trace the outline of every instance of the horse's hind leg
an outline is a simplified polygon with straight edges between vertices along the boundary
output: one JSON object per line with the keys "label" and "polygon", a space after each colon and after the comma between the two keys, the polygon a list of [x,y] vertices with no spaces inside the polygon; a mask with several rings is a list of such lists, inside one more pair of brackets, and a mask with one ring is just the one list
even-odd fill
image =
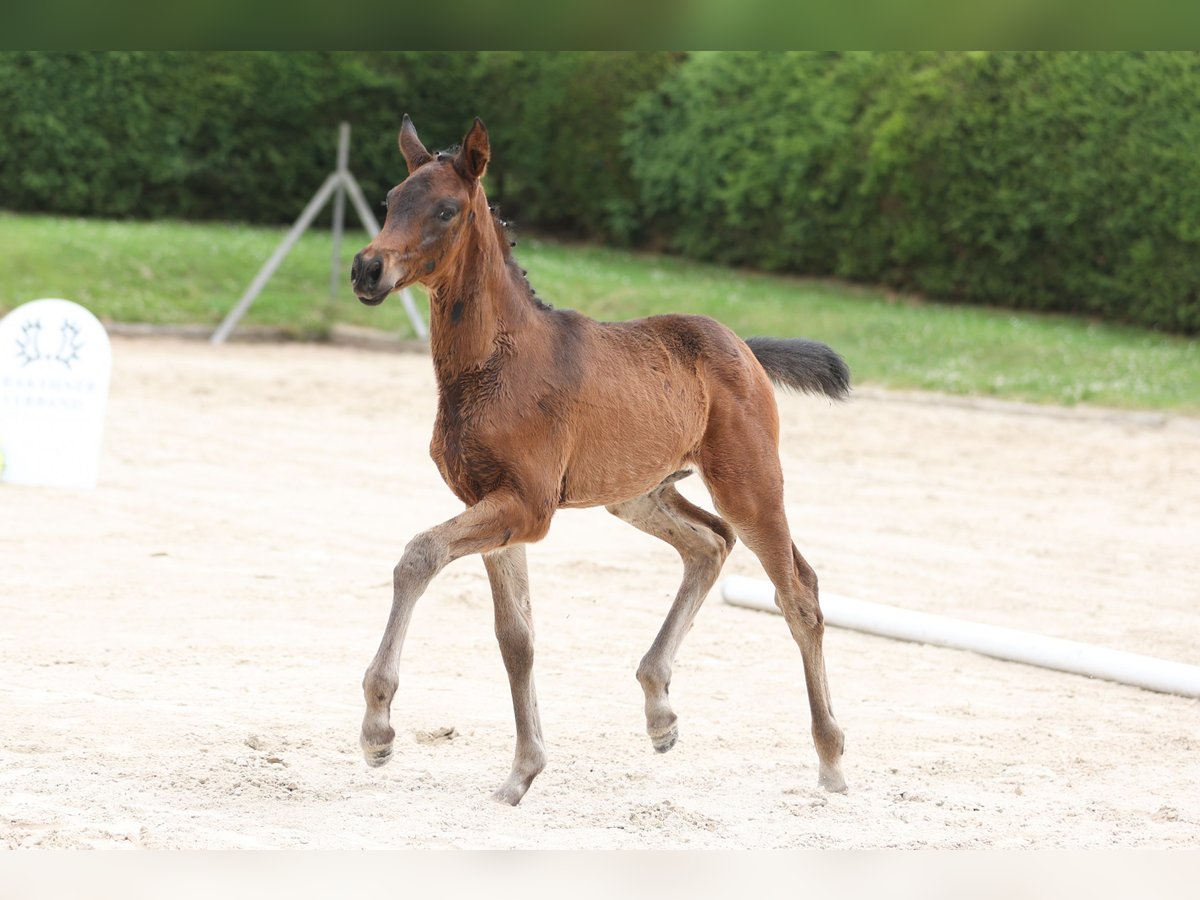
{"label": "horse's hind leg", "polygon": [[491,587],[495,609],[495,629],[503,660],[510,680],[516,727],[516,748],[511,772],[507,780],[493,795],[494,799],[513,805],[517,804],[527,791],[533,780],[544,768],[545,758],[541,726],[532,674],[534,638],[525,552],[523,544],[498,550],[483,556]]}
{"label": "horse's hind leg", "polygon": [[735,541],[732,529],[719,518],[695,506],[681,496],[669,481],[646,495],[607,507],[610,512],[638,528],[671,544],[681,555],[684,565],[684,577],[672,606],[655,640],[638,667],[637,677],[644,690],[647,730],[656,751],[665,752],[675,744],[678,735],[677,718],[670,705],[668,695],[674,658],[701,604],[714,583]]}
{"label": "horse's hind leg", "polygon": [[840,792],[847,790],[840,763],[844,746],[843,733],[833,717],[823,654],[823,617],[820,609],[816,574],[793,545],[783,507],[782,476],[773,443],[759,455],[748,451],[749,435],[744,432],[739,455],[727,458],[739,460],[736,466],[708,466],[704,476],[718,510],[735,528],[739,537],[757,556],[776,589],[775,599],[801,652],[812,721],[812,734],[819,759],[819,785],[831,791]]}
{"label": "horse's hind leg", "polygon": [[[776,587],[776,603],[783,612],[794,639],[801,649],[812,720],[812,734],[819,758],[819,785],[833,792],[844,792],[847,788],[840,764],[844,749],[844,734],[834,719],[823,653],[823,616],[820,609],[816,574],[789,539],[793,571],[799,583],[798,587],[793,583],[792,592]],[[782,575],[779,581],[786,581],[787,575]]]}

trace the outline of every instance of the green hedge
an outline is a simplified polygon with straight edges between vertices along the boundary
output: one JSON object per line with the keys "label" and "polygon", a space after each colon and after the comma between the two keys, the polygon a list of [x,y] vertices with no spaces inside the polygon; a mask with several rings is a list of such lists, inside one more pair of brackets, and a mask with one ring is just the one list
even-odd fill
{"label": "green hedge", "polygon": [[478,113],[494,138],[488,191],[523,228],[675,250],[694,257],[774,270],[868,281],[962,302],[1079,313],[1188,333],[1200,333],[1200,55],[1187,53],[525,53],[486,52],[60,53],[0,52],[0,207],[81,215],[288,222],[333,166],[336,122],[346,118],[355,127],[351,164],[372,203],[404,175],[395,140],[400,116],[409,111],[431,148],[456,142]]}
{"label": "green hedge", "polygon": [[473,85],[453,76],[471,70],[477,58],[465,54],[225,53],[0,53],[0,205],[10,209],[121,217],[213,218],[271,223],[291,220],[334,165],[337,122],[348,119],[354,128],[352,165],[369,197],[380,196],[403,175],[395,144],[399,120],[406,108],[436,130],[459,131],[471,116],[452,110],[465,108]]}
{"label": "green hedge", "polygon": [[956,301],[1081,313],[1187,333],[1200,332],[1200,128],[1200,55],[1182,53],[998,53],[906,54],[717,53],[697,55],[635,107],[628,136],[648,214],[670,245],[687,255],[780,270],[880,282]]}
{"label": "green hedge", "polygon": [[493,163],[489,171],[489,194],[503,204],[505,216],[549,232],[631,245],[643,236],[640,191],[623,144],[625,114],[639,96],[657,85],[684,60],[681,54],[655,52],[494,53],[486,56],[482,90],[493,147]]}
{"label": "green hedge", "polygon": [[551,53],[381,52],[227,53],[183,52],[50,53],[0,52],[0,205],[9,209],[120,217],[223,219],[268,223],[289,221],[334,165],[337,122],[347,119],[353,127],[351,166],[369,198],[382,197],[405,173],[395,142],[401,116],[408,111],[430,148],[448,147],[462,137],[475,115],[483,116],[495,139],[492,193],[526,223],[574,234],[629,242],[637,231],[639,193],[621,153],[619,119],[638,92],[654,86],[679,57],[668,53]]}

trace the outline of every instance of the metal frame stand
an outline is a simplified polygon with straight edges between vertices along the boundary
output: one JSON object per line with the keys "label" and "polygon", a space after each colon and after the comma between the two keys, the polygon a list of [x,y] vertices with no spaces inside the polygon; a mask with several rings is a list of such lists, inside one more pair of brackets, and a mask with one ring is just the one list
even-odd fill
{"label": "metal frame stand", "polygon": [[[340,255],[344,226],[345,198],[348,194],[362,224],[372,238],[379,232],[380,227],[369,207],[356,180],[348,168],[350,125],[344,122],[340,124],[336,169],[326,179],[278,246],[256,275],[242,296],[211,337],[211,344],[221,344],[226,340],[293,247],[331,197],[334,201],[332,230],[333,246],[330,287],[332,298],[343,283]],[[428,330],[409,289],[401,291],[401,299],[416,333],[422,341],[428,338]]]}

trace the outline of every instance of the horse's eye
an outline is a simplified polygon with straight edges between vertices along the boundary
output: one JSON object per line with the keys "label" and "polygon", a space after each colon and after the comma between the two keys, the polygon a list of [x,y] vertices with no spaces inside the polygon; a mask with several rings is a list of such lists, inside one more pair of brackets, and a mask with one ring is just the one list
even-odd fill
{"label": "horse's eye", "polygon": [[455,211],[451,209],[443,209],[438,214],[438,218],[443,221],[446,222],[450,221],[455,215]]}

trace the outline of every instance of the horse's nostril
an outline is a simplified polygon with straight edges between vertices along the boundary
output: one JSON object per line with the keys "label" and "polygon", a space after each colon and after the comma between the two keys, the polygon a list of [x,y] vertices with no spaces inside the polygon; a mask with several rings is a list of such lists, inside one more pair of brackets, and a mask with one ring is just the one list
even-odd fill
{"label": "horse's nostril", "polygon": [[384,269],[384,261],[378,257],[371,259],[365,256],[365,251],[356,255],[353,261],[351,271],[351,281],[356,289],[373,292],[377,287]]}

